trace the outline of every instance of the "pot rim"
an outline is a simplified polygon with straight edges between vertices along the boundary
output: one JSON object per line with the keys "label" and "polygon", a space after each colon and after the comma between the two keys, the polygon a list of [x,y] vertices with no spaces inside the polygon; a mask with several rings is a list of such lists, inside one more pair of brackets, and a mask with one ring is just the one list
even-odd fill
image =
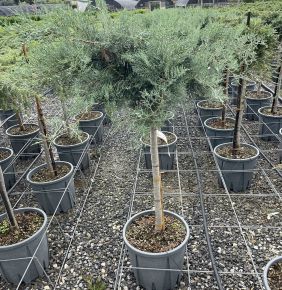
{"label": "pot rim", "polygon": [[[247,86],[250,85],[254,85],[257,83],[254,81],[247,81]],[[231,86],[238,86],[239,85],[238,82],[234,81],[232,81],[231,84]]]}
{"label": "pot rim", "polygon": [[[271,106],[266,106],[262,107],[258,109],[258,112],[260,115],[272,118],[282,118],[282,115],[269,115],[262,112],[263,109],[267,108],[271,108]],[[281,108],[282,108],[282,106],[278,106]]]}
{"label": "pot rim", "polygon": [[178,251],[180,249],[185,245],[187,244],[190,234],[189,226],[188,225],[184,218],[177,214],[173,212],[164,209],[164,213],[175,217],[182,222],[186,230],[186,234],[184,239],[181,243],[181,244],[174,248],[168,251],[164,252],[156,253],[146,252],[138,249],[131,245],[127,239],[126,236],[127,229],[130,224],[137,218],[141,216],[154,214],[155,210],[146,210],[138,213],[131,217],[126,223],[123,229],[123,239],[127,247],[136,252],[140,255],[145,256],[156,257],[163,257]]}
{"label": "pot rim", "polygon": [[[20,208],[13,210],[16,212],[23,212],[34,211],[41,214],[43,216],[44,220],[41,227],[34,233],[29,237],[26,239],[21,241],[14,244],[4,246],[0,246],[0,251],[13,249],[13,248],[24,245],[25,244],[33,239],[46,227],[47,223],[47,216],[45,212],[41,209],[33,207],[26,207],[24,208]],[[7,213],[4,213],[0,215],[0,221],[1,221],[3,217],[7,216]]]}
{"label": "pot rim", "polygon": [[216,156],[221,159],[228,161],[238,162],[245,161],[249,161],[255,159],[259,156],[259,152],[260,153],[258,148],[250,144],[246,143],[242,143],[241,145],[244,145],[252,148],[256,150],[256,154],[254,156],[247,158],[240,159],[236,159],[224,157],[220,155],[216,152],[219,148],[233,143],[231,142],[226,143],[220,144],[215,147],[213,151]]}
{"label": "pot rim", "polygon": [[24,123],[24,125],[32,125],[37,127],[38,128],[34,131],[27,134],[15,135],[8,132],[11,129],[17,127],[19,127],[18,123],[17,125],[14,125],[5,130],[6,135],[8,135],[10,137],[14,137],[18,138],[17,137],[21,138],[22,137],[26,137],[34,134],[38,132],[39,132],[39,126],[37,124],[33,123]]}
{"label": "pot rim", "polygon": [[54,145],[59,148],[71,148],[79,146],[88,142],[90,138],[90,135],[86,132],[80,131],[85,135],[86,135],[87,138],[83,141],[79,143],[74,144],[66,145],[57,144],[56,141],[59,138],[64,135],[68,135],[66,134],[62,134],[56,137],[54,141],[53,142]]}
{"label": "pot rim", "polygon": [[97,120],[103,117],[104,114],[102,113],[104,112],[92,110],[89,112],[93,112],[98,113],[101,115],[99,117],[92,119],[86,120],[82,119],[78,119],[79,122],[90,122],[96,120]]}
{"label": "pot rim", "polygon": [[208,101],[209,100],[201,100],[197,102],[197,107],[201,109],[208,110],[222,110],[223,106],[223,105],[220,107],[215,108],[203,107],[202,108],[201,103]]}
{"label": "pot rim", "polygon": [[[263,98],[253,98],[251,97],[246,95],[245,99],[258,101],[258,102],[262,100],[267,100],[271,98],[272,98],[273,94],[267,91],[260,91],[266,94],[268,94],[268,96]],[[255,92],[257,91],[252,91]]]}
{"label": "pot rim", "polygon": [[33,181],[32,178],[33,174],[43,167],[47,167],[47,163],[42,164],[34,168],[30,171],[28,173],[26,177],[27,181],[32,184],[37,185],[44,185],[49,184],[49,185],[57,183],[63,180],[67,177],[72,174],[74,170],[74,166],[70,163],[66,161],[55,161],[56,164],[58,164],[62,163],[69,166],[70,168],[69,172],[65,175],[61,177],[58,179],[50,181],[40,181],[42,182]]}
{"label": "pot rim", "polygon": [[[162,133],[174,135],[175,139],[173,142],[167,144],[159,145],[158,144],[158,148],[168,147],[169,146],[176,143],[178,138],[177,139],[177,135],[175,133],[166,131],[161,131]],[[151,147],[151,145],[146,143],[142,140],[142,136],[140,139],[140,140],[142,144],[146,146]]]}
{"label": "pot rim", "polygon": [[[211,126],[207,124],[207,122],[213,119],[217,119],[220,120],[220,118],[216,117],[212,117],[207,119],[204,121],[204,126],[211,129],[215,131],[234,131],[234,127],[232,128],[226,128],[228,129],[221,128],[217,128],[211,127]],[[231,120],[233,120],[234,121],[234,125],[235,125],[235,119],[230,117],[225,118]]]}
{"label": "pot rim", "polygon": [[264,285],[266,289],[267,290],[271,290],[268,283],[268,277],[267,277],[269,269],[272,265],[276,264],[276,262],[282,261],[282,256],[277,256],[275,257],[268,262],[264,269],[263,274],[263,279]]}
{"label": "pot rim", "polygon": [[12,156],[13,156],[14,153],[12,149],[7,147],[0,147],[0,151],[4,149],[4,150],[9,151],[10,151],[10,155],[6,158],[2,160],[0,160],[0,164],[4,163],[6,161]]}

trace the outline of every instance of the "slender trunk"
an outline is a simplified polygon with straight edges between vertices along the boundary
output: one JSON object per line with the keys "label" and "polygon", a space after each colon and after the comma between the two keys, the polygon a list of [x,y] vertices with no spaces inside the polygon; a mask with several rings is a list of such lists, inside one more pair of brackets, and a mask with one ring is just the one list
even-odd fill
{"label": "slender trunk", "polygon": [[151,146],[151,160],[152,164],[153,184],[154,203],[155,211],[155,230],[158,232],[164,230],[165,225],[164,224],[163,200],[161,182],[161,177],[159,165],[159,156],[158,152],[157,135],[157,130],[154,126],[151,129],[151,140],[150,138]]}
{"label": "slender trunk", "polygon": [[280,63],[280,66],[277,71],[278,79],[276,79],[275,86],[275,90],[274,92],[272,105],[271,112],[273,114],[277,114],[278,101],[280,89],[281,89],[282,75],[282,66]]}
{"label": "slender trunk", "polygon": [[25,129],[25,127],[23,123],[21,114],[18,112],[16,112],[16,116],[19,124],[20,131],[24,131]]}
{"label": "slender trunk", "polygon": [[[239,81],[238,94],[237,103],[237,107],[236,114],[234,131],[233,140],[233,155],[236,155],[236,151],[240,148],[240,131],[242,122],[244,106],[244,99],[245,101],[244,95],[245,97],[246,84],[245,80],[241,77]],[[244,72],[245,68],[245,67],[243,64],[241,67],[241,72]]]}
{"label": "slender trunk", "polygon": [[[224,89],[224,93],[228,98],[228,94],[229,80],[229,72],[227,68],[226,71],[225,78]],[[225,126],[226,120],[226,102],[227,101],[223,102],[222,112],[221,117],[222,125]]]}
{"label": "slender trunk", "polygon": [[49,170],[51,171],[49,172],[53,172],[54,176],[57,176],[57,171],[56,164],[54,158],[53,152],[47,137],[47,131],[45,122],[41,106],[40,102],[39,97],[35,97],[36,99],[37,110],[39,127],[42,135],[43,137],[43,145],[45,153],[46,162]]}
{"label": "slender trunk", "polygon": [[28,49],[25,43],[22,43],[22,52],[24,56],[26,63],[29,63],[28,54]]}
{"label": "slender trunk", "polygon": [[12,228],[17,229],[19,228],[13,210],[9,199],[8,196],[5,185],[3,173],[0,165],[0,195],[6,211],[10,224]]}
{"label": "slender trunk", "polygon": [[65,121],[68,136],[71,136],[71,133],[69,121],[68,119],[66,106],[65,102],[61,97],[61,102],[63,113],[64,123]]}
{"label": "slender trunk", "polygon": [[258,96],[259,95],[261,91],[262,84],[260,81],[258,84],[256,95]]}

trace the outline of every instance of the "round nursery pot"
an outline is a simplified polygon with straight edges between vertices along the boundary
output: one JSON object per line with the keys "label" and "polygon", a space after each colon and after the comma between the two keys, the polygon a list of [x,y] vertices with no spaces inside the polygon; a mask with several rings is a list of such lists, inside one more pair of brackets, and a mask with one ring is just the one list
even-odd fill
{"label": "round nursery pot", "polygon": [[[232,146],[232,143],[226,143],[218,145],[214,149],[214,153],[220,169],[222,173],[225,183],[228,189],[236,192],[240,192],[244,191],[250,187],[253,174],[253,171],[256,167],[257,160],[259,155],[259,150],[255,147],[249,144],[244,143],[242,146],[246,146],[255,150],[255,154],[251,157],[242,159],[235,159],[231,157],[223,157],[218,153],[221,148],[225,146]],[[219,186],[223,186],[222,182],[219,176]]]}
{"label": "round nursery pot", "polygon": [[[23,279],[23,283],[29,283],[44,274],[42,267],[45,269],[49,267],[49,263],[48,244],[46,232],[47,222],[47,217],[45,213],[40,209],[34,208],[21,208],[15,210],[15,213],[30,212],[35,212],[41,215],[44,219],[43,223],[40,229],[35,233],[27,239],[17,243],[11,245],[5,246],[0,246],[0,272],[2,277],[7,281],[14,284],[18,284],[23,276],[29,263],[37,248],[39,246],[34,258]],[[1,215],[0,216],[0,220],[6,217],[6,213]]]}
{"label": "round nursery pot", "polygon": [[[233,139],[234,125],[230,128],[231,127],[225,128],[218,128],[211,125],[212,121],[220,121],[221,119],[214,117],[215,118],[210,118],[205,121],[204,124],[207,136],[209,137],[211,144],[213,148],[217,146],[218,145],[225,143],[232,142]],[[234,123],[235,125],[235,119],[233,118],[226,118],[226,121],[229,121]]]}
{"label": "round nursery pot", "polygon": [[[237,104],[238,90],[239,85],[238,84],[236,81],[233,81],[231,84],[232,89],[232,93],[231,104],[235,105]],[[254,91],[255,89],[256,83],[255,81],[251,81],[247,83],[246,87],[246,91]]]}
{"label": "round nursery pot", "polygon": [[276,136],[274,135],[279,133],[280,128],[282,128],[282,115],[271,115],[264,112],[265,109],[271,109],[269,108],[271,107],[267,106],[259,109],[258,112],[260,119],[261,122],[259,130],[259,134],[261,135],[261,139],[265,140],[266,141],[275,140],[273,141],[277,140]]}
{"label": "round nursery pot", "polygon": [[102,120],[103,118],[103,113],[99,111],[93,111],[90,113],[96,113],[97,116],[87,119],[82,119],[79,117],[78,116],[79,122],[79,129],[87,133],[91,136],[94,136],[92,143],[97,143],[97,144],[102,142],[103,130]]}
{"label": "round nursery pot", "polygon": [[[27,181],[31,184],[32,190],[36,197],[40,205],[44,211],[48,214],[52,214],[62,212],[66,212],[74,206],[75,200],[75,191],[73,175],[74,168],[72,164],[64,161],[56,161],[56,165],[67,165],[69,168],[69,172],[64,176],[56,180],[44,182],[33,181],[33,176],[42,169],[47,167],[46,163],[33,169],[28,173],[27,177]],[[58,206],[58,210],[56,211],[57,206]]]}
{"label": "round nursery pot", "polygon": [[170,113],[170,117],[165,121],[163,126],[161,127],[161,131],[164,131],[173,133],[173,123],[174,115],[171,111]]}
{"label": "round nursery pot", "polygon": [[[185,251],[189,236],[189,229],[188,225],[183,218],[173,212],[165,211],[165,214],[173,216],[182,222],[186,229],[186,234],[185,238],[181,244],[175,248],[166,252],[156,253],[152,253],[139,250],[130,244],[126,237],[127,230],[134,221],[139,218],[146,215],[153,215],[155,211],[149,210],[137,214],[127,221],[123,230],[123,238],[127,248],[132,266],[140,269],[133,269],[137,284],[142,286],[147,290],[167,290],[174,289],[176,285],[180,282],[181,273],[183,266]],[[167,270],[160,270],[162,269],[169,269]]]}
{"label": "round nursery pot", "polygon": [[[222,112],[222,104],[220,104],[220,107],[208,107],[204,106],[204,103],[208,101],[204,100],[202,100],[197,103],[197,107],[199,111],[200,117],[203,123],[204,123],[206,119],[213,117],[217,117],[221,116]],[[201,127],[201,122],[199,119],[199,124]]]}
{"label": "round nursery pot", "polygon": [[[162,131],[167,136],[171,136],[174,140],[167,144],[162,145],[158,145],[160,168],[162,170],[171,170],[173,167],[176,151],[176,147],[177,137],[174,133]],[[151,158],[151,148],[150,144],[145,143],[141,137],[141,140],[143,147],[145,159],[146,168],[149,169],[153,168],[152,167]]]}
{"label": "round nursery pot", "polygon": [[[263,283],[266,290],[275,290],[274,288],[270,288],[269,282],[268,279],[268,273],[271,267],[280,262],[281,264],[282,262],[282,256],[277,256],[279,257],[276,257],[269,261],[264,269],[263,276]],[[277,290],[280,289],[279,287]]]}
{"label": "round nursery pot", "polygon": [[18,125],[13,126],[9,128],[6,130],[6,134],[9,138],[12,147],[15,154],[18,154],[22,149],[30,140],[30,138],[34,140],[25,148],[20,157],[23,159],[27,159],[31,157],[37,156],[40,152],[41,150],[40,145],[38,142],[37,137],[39,134],[39,130],[38,125],[34,124],[23,124],[28,127],[32,126],[36,129],[34,131],[23,134],[16,134],[12,132],[13,130],[14,129],[18,127]]}
{"label": "round nursery pot", "polygon": [[80,164],[80,168],[81,170],[85,170],[89,168],[89,166],[90,160],[88,151],[85,152],[84,151],[88,144],[90,139],[90,135],[88,133],[84,132],[83,131],[83,136],[85,139],[81,142],[76,144],[70,145],[66,145],[58,144],[60,139],[63,135],[58,136],[54,141],[54,144],[57,150],[59,157],[61,161],[65,161],[70,163],[74,166],[76,166],[80,160],[81,157],[84,152],[84,157],[82,159]]}
{"label": "round nursery pot", "polygon": [[12,110],[0,110],[0,117],[1,121],[5,121],[8,117],[9,119],[3,124],[3,128],[6,130],[10,127],[18,124],[18,120],[17,120],[15,112]]}
{"label": "round nursery pot", "polygon": [[3,172],[4,180],[6,189],[8,190],[15,184],[16,180],[15,173],[15,169],[13,164],[10,165],[13,159],[13,150],[9,148],[4,147],[0,147],[0,153],[4,151],[5,155],[3,159],[0,159],[0,165]]}
{"label": "round nursery pot", "polygon": [[266,106],[268,106],[271,104],[272,94],[266,91],[262,91],[259,96],[261,97],[256,97],[256,93],[255,91],[253,95],[250,95],[246,96],[246,105],[247,103],[246,110],[246,118],[249,120],[259,120],[258,113],[259,108]]}
{"label": "round nursery pot", "polygon": [[92,106],[92,110],[94,111],[98,111],[103,113],[104,114],[103,125],[107,125],[111,124],[111,120],[107,113],[106,113],[104,104],[100,103],[96,103]]}

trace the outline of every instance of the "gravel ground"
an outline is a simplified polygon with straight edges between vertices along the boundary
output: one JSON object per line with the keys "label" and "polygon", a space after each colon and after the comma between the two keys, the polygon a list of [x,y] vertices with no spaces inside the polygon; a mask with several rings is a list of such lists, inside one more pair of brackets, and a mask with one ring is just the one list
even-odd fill
{"label": "gravel ground", "polygon": [[[260,279],[263,268],[270,258],[282,253],[281,210],[281,178],[273,168],[278,162],[278,143],[261,141],[257,136],[258,122],[244,121],[244,125],[259,148],[274,164],[270,165],[261,155],[259,160],[252,187],[244,193],[228,193],[218,185],[216,167],[213,157],[203,132],[198,125],[198,119],[193,111],[185,114],[180,110],[174,119],[175,131],[178,137],[177,146],[177,161],[173,170],[162,174],[165,208],[176,212],[184,216],[190,226],[191,234],[188,242],[183,275],[178,289],[218,289],[213,273],[204,231],[199,192],[203,193],[208,229],[212,244],[215,259],[224,289],[261,289]],[[75,208],[64,214],[56,215],[52,221],[48,233],[50,252],[50,266],[47,272],[50,281],[45,277],[36,280],[32,285],[22,286],[21,289],[90,289],[86,282],[102,280],[107,290],[116,288],[122,290],[142,289],[136,285],[127,255],[122,250],[122,229],[129,215],[152,207],[152,184],[150,172],[145,170],[143,153],[129,146],[129,133],[120,130],[116,132],[105,127],[104,144],[97,148],[91,148],[91,171],[83,175],[78,172],[75,178],[77,192]],[[11,199],[13,205],[22,206],[37,206],[36,201],[24,181],[18,185]],[[49,100],[44,106],[46,114],[50,117],[59,113],[56,104]],[[32,161],[16,161],[18,176]],[[16,289],[0,280],[0,289]],[[250,143],[248,136],[243,132],[243,138]],[[8,142],[4,137],[1,142]],[[41,157],[37,164],[43,162]],[[187,131],[186,120],[189,126]],[[198,167],[198,180],[196,166]]]}

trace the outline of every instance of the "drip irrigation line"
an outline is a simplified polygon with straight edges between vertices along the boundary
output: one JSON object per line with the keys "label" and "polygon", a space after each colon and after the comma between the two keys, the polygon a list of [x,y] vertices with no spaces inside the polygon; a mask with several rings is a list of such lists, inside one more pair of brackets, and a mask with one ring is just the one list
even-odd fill
{"label": "drip irrigation line", "polygon": [[209,254],[212,265],[213,271],[214,277],[215,275],[216,280],[219,290],[224,290],[223,284],[217,268],[216,263],[213,252],[211,241],[208,230],[207,219],[205,211],[204,201],[201,182],[200,175],[198,169],[198,165],[196,159],[195,153],[193,149],[192,141],[191,141],[189,128],[187,120],[186,113],[183,106],[182,110],[185,120],[186,127],[188,138],[189,144],[192,152],[194,163],[194,165],[196,169],[197,181],[198,185],[198,189],[200,200],[201,209],[202,213],[203,223]]}

